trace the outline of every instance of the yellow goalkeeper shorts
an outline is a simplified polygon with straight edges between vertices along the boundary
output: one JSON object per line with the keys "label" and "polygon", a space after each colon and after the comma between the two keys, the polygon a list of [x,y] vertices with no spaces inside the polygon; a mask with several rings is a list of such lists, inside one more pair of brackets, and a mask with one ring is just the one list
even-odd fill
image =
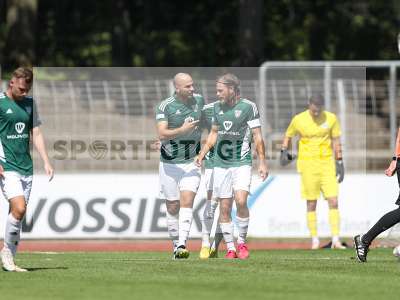
{"label": "yellow goalkeeper shorts", "polygon": [[317,170],[314,168],[309,168],[311,169],[304,168],[302,172],[300,173],[301,177],[301,194],[303,199],[310,200],[317,200],[320,196],[322,191],[324,198],[328,198],[337,197],[338,193],[338,182],[337,182],[335,165],[328,162],[321,165]]}

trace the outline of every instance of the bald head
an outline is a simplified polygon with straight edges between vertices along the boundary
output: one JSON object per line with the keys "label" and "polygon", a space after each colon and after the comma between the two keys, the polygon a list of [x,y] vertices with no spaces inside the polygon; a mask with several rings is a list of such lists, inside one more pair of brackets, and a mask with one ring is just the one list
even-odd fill
{"label": "bald head", "polygon": [[191,76],[189,74],[185,73],[177,73],[174,77],[173,81],[174,83],[175,88],[177,96],[183,100],[187,100],[188,98],[193,96],[194,89],[193,84],[193,80]]}

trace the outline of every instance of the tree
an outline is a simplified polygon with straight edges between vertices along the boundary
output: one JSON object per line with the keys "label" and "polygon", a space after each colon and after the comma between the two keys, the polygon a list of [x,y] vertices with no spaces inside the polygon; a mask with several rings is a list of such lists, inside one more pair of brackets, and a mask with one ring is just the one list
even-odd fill
{"label": "tree", "polygon": [[35,34],[37,14],[37,0],[11,0],[7,2],[6,31],[5,60],[5,66],[31,65],[35,59]]}

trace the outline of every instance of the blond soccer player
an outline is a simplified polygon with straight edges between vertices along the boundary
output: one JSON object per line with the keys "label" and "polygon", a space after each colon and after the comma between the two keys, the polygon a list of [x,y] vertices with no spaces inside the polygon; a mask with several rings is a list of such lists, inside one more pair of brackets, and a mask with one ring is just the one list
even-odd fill
{"label": "blond soccer player", "polygon": [[291,139],[296,136],[299,136],[299,147],[297,165],[297,170],[301,176],[301,197],[307,201],[307,223],[312,239],[311,249],[318,249],[320,244],[317,232],[317,222],[316,211],[317,201],[320,197],[321,193],[328,202],[329,208],[329,221],[331,229],[332,239],[331,247],[337,249],[341,249],[345,248],[340,241],[339,235],[340,219],[338,207],[338,183],[342,182],[344,177],[344,169],[342,159],[342,153],[340,139],[341,132],[338,120],[335,114],[334,114],[323,109],[324,98],[320,95],[310,97],[308,109],[294,116],[286,132],[282,145],[280,162],[282,166],[287,165],[294,158],[289,154],[288,149]]}

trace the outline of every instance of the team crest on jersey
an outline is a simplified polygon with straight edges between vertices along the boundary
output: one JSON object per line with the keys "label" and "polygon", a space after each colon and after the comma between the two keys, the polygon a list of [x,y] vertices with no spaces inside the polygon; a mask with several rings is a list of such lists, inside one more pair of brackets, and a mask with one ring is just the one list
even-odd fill
{"label": "team crest on jersey", "polygon": [[242,112],[241,110],[235,110],[234,113],[236,118],[239,118]]}
{"label": "team crest on jersey", "polygon": [[231,121],[225,121],[224,120],[223,125],[226,131],[229,131],[231,128],[233,124],[233,122]]}
{"label": "team crest on jersey", "polygon": [[177,115],[181,114],[181,111],[179,109],[174,113]]}
{"label": "team crest on jersey", "polygon": [[219,115],[223,115],[225,113],[221,110],[219,113]]}
{"label": "team crest on jersey", "polygon": [[21,122],[19,122],[15,124],[15,129],[17,132],[17,133],[21,134],[23,131],[25,127],[25,124]]}

